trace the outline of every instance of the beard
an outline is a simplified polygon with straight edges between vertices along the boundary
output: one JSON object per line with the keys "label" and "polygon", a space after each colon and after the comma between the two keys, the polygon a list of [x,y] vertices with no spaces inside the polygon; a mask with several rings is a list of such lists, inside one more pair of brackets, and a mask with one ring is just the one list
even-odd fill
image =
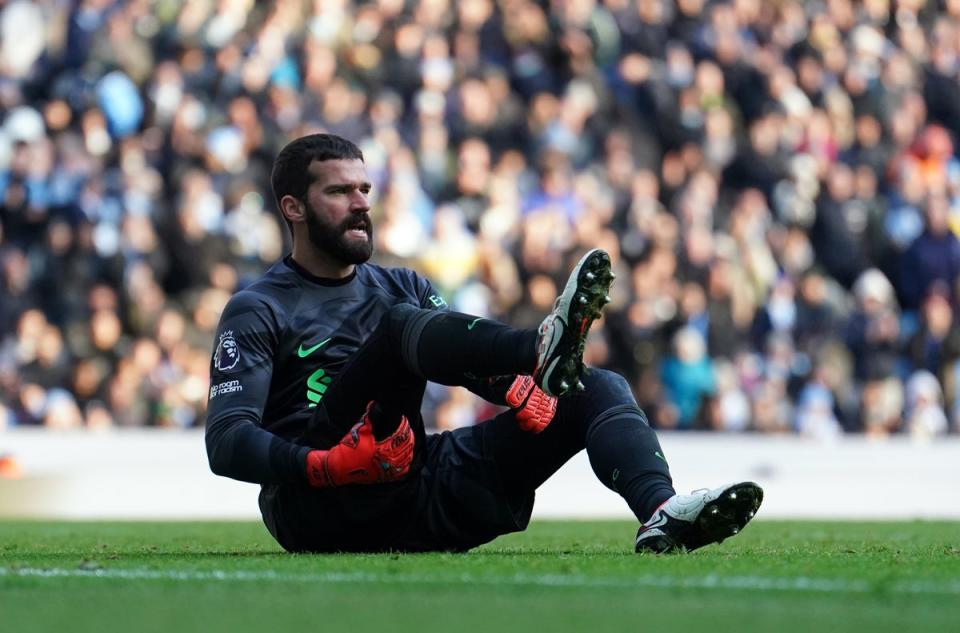
{"label": "beard", "polygon": [[[309,240],[314,247],[333,259],[345,265],[352,265],[364,263],[373,255],[373,225],[368,213],[360,213],[351,215],[336,225],[327,222],[307,203],[307,212],[305,216]],[[363,241],[351,239],[346,235],[348,231],[356,228],[361,228],[367,233],[367,239]]]}

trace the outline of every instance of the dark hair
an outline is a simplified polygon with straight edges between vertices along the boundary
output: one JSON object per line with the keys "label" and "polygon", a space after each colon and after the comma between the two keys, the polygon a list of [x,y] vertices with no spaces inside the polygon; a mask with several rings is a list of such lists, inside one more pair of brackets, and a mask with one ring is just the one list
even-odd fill
{"label": "dark hair", "polygon": [[271,177],[271,184],[278,208],[281,213],[280,200],[288,194],[303,201],[312,179],[308,172],[309,165],[314,161],[363,159],[363,153],[353,142],[333,134],[313,134],[296,139],[285,146],[275,159]]}

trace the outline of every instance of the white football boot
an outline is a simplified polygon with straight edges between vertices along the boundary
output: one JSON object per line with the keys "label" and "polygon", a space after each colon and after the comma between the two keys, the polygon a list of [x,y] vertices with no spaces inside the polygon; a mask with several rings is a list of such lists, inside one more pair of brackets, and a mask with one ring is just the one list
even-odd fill
{"label": "white football boot", "polygon": [[740,532],[755,515],[761,504],[763,497],[763,490],[754,482],[742,482],[708,490],[699,490],[687,495],[675,495],[662,504],[640,528],[636,536],[635,552],[649,551],[659,553],[678,551],[691,551],[713,543],[718,543]]}
{"label": "white football boot", "polygon": [[548,395],[558,397],[573,389],[581,392],[584,388],[580,378],[584,369],[582,357],[587,335],[592,322],[600,316],[602,308],[611,301],[607,294],[615,275],[611,270],[611,262],[608,254],[601,249],[592,249],[583,256],[571,273],[563,291],[557,299],[553,310],[542,322],[538,329],[536,366],[533,377],[538,386]]}

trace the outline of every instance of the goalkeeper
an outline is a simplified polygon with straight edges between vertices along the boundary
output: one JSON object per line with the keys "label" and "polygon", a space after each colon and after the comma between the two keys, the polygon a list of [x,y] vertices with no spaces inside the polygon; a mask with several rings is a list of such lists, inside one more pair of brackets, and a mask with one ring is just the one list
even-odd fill
{"label": "goalkeeper", "polygon": [[[221,317],[212,361],[206,442],[211,469],[217,474],[261,484],[260,507],[266,527],[283,548],[296,552],[465,550],[528,526],[537,487],[584,447],[597,477],[625,500],[640,522],[635,544],[636,551],[692,550],[735,534],[752,518],[762,499],[762,490],[750,481],[678,496],[658,442],[623,378],[609,371],[582,368],[583,345],[592,321],[599,316],[612,276],[608,255],[597,248],[581,257],[553,309],[537,330],[517,330],[494,321],[452,312],[425,279],[410,270],[368,264],[374,246],[368,199],[371,187],[360,150],[351,142],[333,135],[317,134],[294,140],[277,155],[272,176],[273,195],[293,235],[293,251],[230,300]],[[427,380],[466,387],[488,400],[509,407],[503,414],[475,426],[427,436],[419,410]]]}

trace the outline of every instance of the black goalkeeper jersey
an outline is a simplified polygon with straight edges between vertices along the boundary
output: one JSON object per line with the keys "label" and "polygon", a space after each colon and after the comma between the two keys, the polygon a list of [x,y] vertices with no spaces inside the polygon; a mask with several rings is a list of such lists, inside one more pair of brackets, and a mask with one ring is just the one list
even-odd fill
{"label": "black goalkeeper jersey", "polygon": [[320,279],[310,274],[288,256],[270,268],[264,276],[232,297],[220,318],[211,365],[206,435],[208,455],[213,472],[237,479],[259,483],[305,482],[304,464],[308,448],[294,442],[305,430],[317,404],[321,401],[328,387],[351,356],[378,325],[385,312],[393,305],[405,303],[425,308],[443,308],[446,304],[427,280],[407,268],[386,268],[368,263],[356,266],[354,274],[343,280]]}

